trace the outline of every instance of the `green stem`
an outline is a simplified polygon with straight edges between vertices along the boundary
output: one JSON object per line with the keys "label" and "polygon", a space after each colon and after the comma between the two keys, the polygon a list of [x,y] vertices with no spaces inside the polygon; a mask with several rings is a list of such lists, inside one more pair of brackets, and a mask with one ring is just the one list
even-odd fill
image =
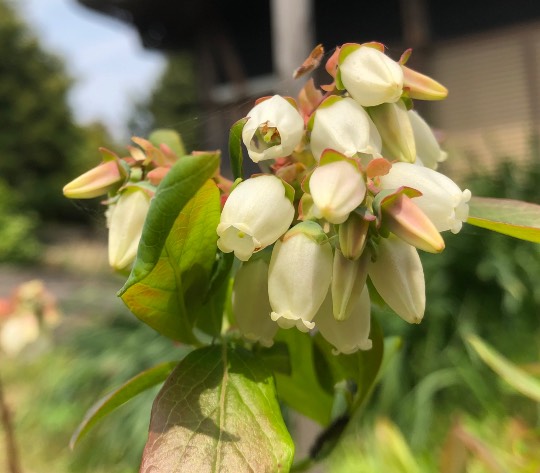
{"label": "green stem", "polygon": [[306,471],[315,463],[313,459],[309,457],[304,458],[298,461],[293,464],[290,470],[291,473],[296,472],[301,472]]}

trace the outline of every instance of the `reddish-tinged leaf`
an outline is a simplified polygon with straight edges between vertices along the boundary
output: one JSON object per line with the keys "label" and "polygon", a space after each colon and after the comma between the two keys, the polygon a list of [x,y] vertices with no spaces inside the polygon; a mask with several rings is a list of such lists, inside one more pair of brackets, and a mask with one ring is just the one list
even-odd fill
{"label": "reddish-tinged leaf", "polygon": [[148,440],[144,450],[140,473],[201,473],[288,472],[293,458],[294,450],[292,440],[284,424],[276,397],[274,382],[271,373],[267,371],[260,359],[245,350],[216,345],[199,349],[191,353],[178,365],[162,388],[153,405]]}

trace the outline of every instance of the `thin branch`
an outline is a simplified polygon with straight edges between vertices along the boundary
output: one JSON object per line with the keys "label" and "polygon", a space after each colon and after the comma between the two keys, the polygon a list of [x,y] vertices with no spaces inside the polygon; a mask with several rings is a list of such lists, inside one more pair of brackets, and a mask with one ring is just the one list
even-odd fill
{"label": "thin branch", "polygon": [[1,376],[0,379],[0,419],[5,435],[5,447],[7,458],[7,473],[22,473],[13,425],[11,418],[11,413],[5,400],[3,386]]}

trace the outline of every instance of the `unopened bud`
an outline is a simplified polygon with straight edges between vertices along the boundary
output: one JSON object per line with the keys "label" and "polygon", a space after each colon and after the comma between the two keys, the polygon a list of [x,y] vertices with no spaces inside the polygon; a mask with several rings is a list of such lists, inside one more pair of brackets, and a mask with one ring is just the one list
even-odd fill
{"label": "unopened bud", "polygon": [[63,193],[67,198],[78,199],[88,199],[97,197],[103,195],[112,190],[119,188],[124,178],[120,170],[119,165],[115,160],[110,160],[104,162],[81,175],[63,187]]}
{"label": "unopened bud", "polygon": [[383,154],[390,159],[412,163],[416,160],[416,149],[414,135],[407,110],[402,100],[394,103],[385,103],[368,109],[370,116],[377,127],[382,139],[383,149]]}
{"label": "unopened bud", "polygon": [[444,241],[437,229],[432,222],[426,215],[414,202],[414,201],[402,192],[397,193],[389,196],[381,203],[382,219],[383,225],[389,230],[403,240],[417,248],[432,253],[438,253],[444,250],[445,246]]}
{"label": "unopened bud", "polygon": [[351,213],[346,221],[339,226],[339,242],[341,251],[344,257],[353,260],[358,259],[364,250],[366,245],[369,226],[370,222],[355,213]]}
{"label": "unopened bud", "polygon": [[366,282],[367,276],[367,267],[369,260],[369,253],[365,253],[363,257],[356,260],[351,260],[344,257],[340,251],[336,248],[333,263],[333,274],[331,286],[331,290],[333,303],[333,315],[336,320],[346,320],[350,315],[353,308],[356,304],[356,300],[360,297]]}
{"label": "unopened bud", "polygon": [[403,88],[408,91],[408,96],[413,99],[426,100],[444,100],[448,95],[448,89],[438,82],[430,77],[407,67],[408,66],[401,65],[403,72]]}

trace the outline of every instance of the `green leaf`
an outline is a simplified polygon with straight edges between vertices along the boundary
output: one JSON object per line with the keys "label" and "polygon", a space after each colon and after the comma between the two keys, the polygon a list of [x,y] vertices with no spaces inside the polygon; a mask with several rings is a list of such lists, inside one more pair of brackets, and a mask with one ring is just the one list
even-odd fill
{"label": "green leaf", "polygon": [[83,420],[79,425],[73,434],[70,440],[70,448],[73,449],[80,439],[84,437],[95,425],[100,420],[108,415],[122,405],[141,393],[165,381],[172,371],[178,365],[178,361],[172,362],[164,362],[140,373],[115,390],[105,396],[93,405],[87,412]]}
{"label": "green leaf", "polygon": [[291,375],[276,372],[275,375],[279,397],[293,409],[323,425],[328,425],[331,417],[332,401],[332,396],[322,388],[316,373],[314,359],[313,340],[310,334],[291,329],[278,331],[275,340],[287,344],[291,368]]}
{"label": "green leaf", "polygon": [[483,361],[500,376],[511,386],[520,393],[537,402],[540,402],[540,382],[512,363],[478,337],[474,335],[468,335],[466,339]]}
{"label": "green leaf", "polygon": [[186,150],[182,139],[179,133],[172,129],[158,129],[151,132],[149,136],[149,140],[154,146],[158,146],[163,143],[167,145],[175,154],[178,158],[186,156]]}
{"label": "green leaf", "polygon": [[208,179],[212,177],[218,168],[220,158],[218,153],[205,153],[194,155],[184,156],[172,167],[160,184],[150,206],[143,230],[136,260],[129,278],[118,294],[120,296],[131,286],[145,277],[150,273],[162,255],[162,251],[171,229],[181,211]]}
{"label": "green leaf", "polygon": [[282,418],[271,373],[265,369],[260,360],[245,350],[216,345],[194,350],[178,365],[162,388],[153,405],[148,440],[145,447],[140,471],[145,473],[220,472],[288,472],[294,455],[294,445]]}
{"label": "green leaf", "polygon": [[230,129],[228,146],[231,166],[234,179],[243,178],[243,164],[242,131],[244,126],[248,119],[248,117],[244,117],[233,124],[233,125]]}
{"label": "green leaf", "polygon": [[537,243],[540,243],[540,205],[515,200],[477,197],[472,197],[469,206],[469,215],[467,223],[494,231],[517,238]]}
{"label": "green leaf", "polygon": [[199,344],[192,331],[196,316],[206,317],[201,308],[210,283],[212,267],[216,257],[217,226],[220,218],[220,206],[219,191],[213,180],[208,180],[182,210],[174,222],[159,259],[152,269],[142,277],[136,279],[122,291],[121,296],[128,308],[141,320],[165,336],[189,344]]}

